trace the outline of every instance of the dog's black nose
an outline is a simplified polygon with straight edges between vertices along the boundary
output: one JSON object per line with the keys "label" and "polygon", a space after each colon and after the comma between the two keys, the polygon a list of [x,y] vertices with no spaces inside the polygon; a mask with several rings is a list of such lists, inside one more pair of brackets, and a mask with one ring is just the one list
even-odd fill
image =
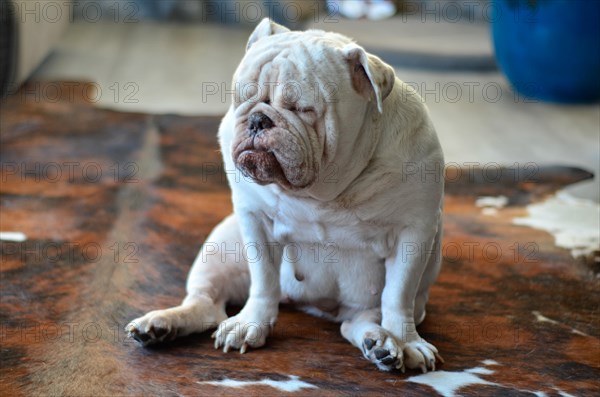
{"label": "dog's black nose", "polygon": [[269,117],[264,114],[260,112],[255,112],[257,113],[253,113],[249,116],[248,125],[248,129],[251,134],[256,134],[260,131],[273,127],[273,122]]}

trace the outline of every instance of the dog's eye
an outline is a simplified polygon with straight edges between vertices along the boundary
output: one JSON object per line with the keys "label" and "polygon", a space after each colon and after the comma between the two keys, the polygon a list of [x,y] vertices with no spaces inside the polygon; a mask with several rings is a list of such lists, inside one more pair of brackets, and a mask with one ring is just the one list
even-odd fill
{"label": "dog's eye", "polygon": [[300,113],[314,113],[315,111],[316,110],[312,107],[299,107],[294,110]]}

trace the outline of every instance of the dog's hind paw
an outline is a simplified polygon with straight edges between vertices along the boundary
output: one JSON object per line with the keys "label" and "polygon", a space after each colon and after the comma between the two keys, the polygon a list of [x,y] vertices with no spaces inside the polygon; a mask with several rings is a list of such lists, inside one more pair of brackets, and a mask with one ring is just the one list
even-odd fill
{"label": "dog's hind paw", "polygon": [[395,368],[399,368],[402,364],[402,352],[394,338],[382,329],[380,329],[375,332],[372,331],[365,333],[362,345],[363,355],[377,366],[380,370],[389,371]]}
{"label": "dog's hind paw", "polygon": [[156,311],[150,312],[144,316],[132,321],[125,327],[125,331],[130,338],[132,338],[138,342],[143,346],[147,346],[161,342],[175,339],[177,336],[177,328],[174,327],[168,315],[161,313],[163,311]]}
{"label": "dog's hind paw", "polygon": [[377,366],[380,370],[389,371],[393,369],[399,369],[404,373],[406,368],[413,369],[419,369],[424,373],[430,370],[435,372],[436,366],[436,360],[442,363],[444,362],[438,351],[434,346],[422,339],[402,343],[383,328],[367,331],[363,337],[362,347],[363,355]]}

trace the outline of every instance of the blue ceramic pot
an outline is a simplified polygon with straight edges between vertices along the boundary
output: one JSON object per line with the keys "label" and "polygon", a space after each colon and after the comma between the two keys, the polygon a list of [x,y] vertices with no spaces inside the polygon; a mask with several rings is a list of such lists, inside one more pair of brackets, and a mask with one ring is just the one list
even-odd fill
{"label": "blue ceramic pot", "polygon": [[492,30],[497,62],[515,89],[525,96],[554,102],[573,103],[593,102],[600,100],[600,0],[493,0],[491,14]]}

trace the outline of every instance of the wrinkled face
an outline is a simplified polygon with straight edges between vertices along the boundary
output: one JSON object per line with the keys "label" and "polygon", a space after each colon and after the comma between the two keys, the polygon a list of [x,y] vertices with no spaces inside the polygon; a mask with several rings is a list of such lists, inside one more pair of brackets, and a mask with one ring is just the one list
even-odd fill
{"label": "wrinkled face", "polygon": [[296,190],[308,187],[315,182],[321,168],[335,146],[337,123],[334,109],[342,87],[350,87],[346,64],[341,59],[340,53],[321,39],[318,34],[291,32],[261,39],[248,50],[234,77],[234,85],[236,92],[234,103],[235,130],[231,148],[235,165],[244,174],[260,184],[276,183],[285,189]]}

